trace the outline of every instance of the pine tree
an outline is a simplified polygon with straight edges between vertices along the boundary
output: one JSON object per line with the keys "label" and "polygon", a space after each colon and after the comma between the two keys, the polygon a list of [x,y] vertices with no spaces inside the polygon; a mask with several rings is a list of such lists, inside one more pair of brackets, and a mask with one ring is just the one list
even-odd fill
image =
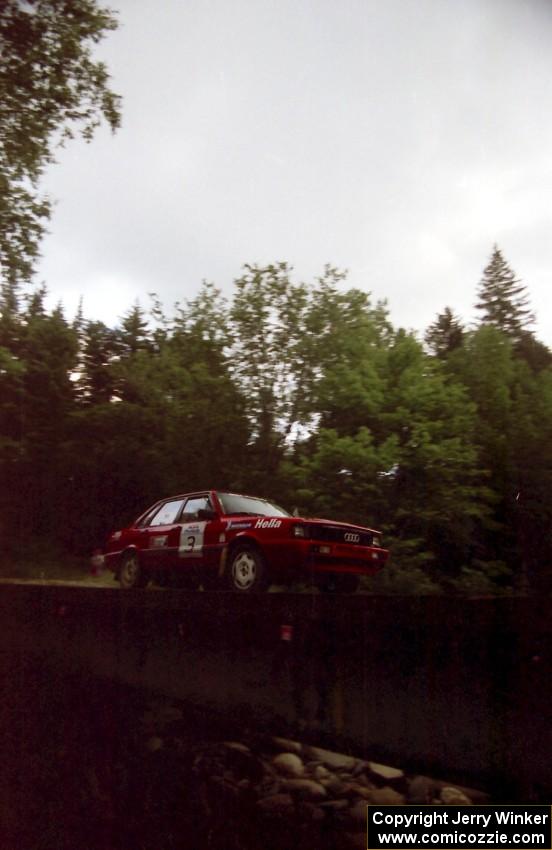
{"label": "pine tree", "polygon": [[82,401],[88,404],[97,404],[110,401],[115,389],[115,380],[112,367],[117,349],[116,333],[102,322],[96,321],[88,321],[82,335],[80,373],[78,384]]}
{"label": "pine tree", "polygon": [[482,311],[482,324],[487,324],[496,327],[505,333],[514,341],[518,341],[524,332],[534,321],[534,316],[528,308],[528,298],[525,285],[519,280],[504,258],[499,249],[495,244],[491,258],[483,273],[478,292],[479,300],[476,305],[477,309]]}
{"label": "pine tree", "polygon": [[425,342],[432,354],[442,359],[446,358],[449,353],[460,346],[462,342],[464,334],[464,330],[462,324],[449,307],[446,307],[443,313],[439,314],[434,322],[428,328],[424,336]]}
{"label": "pine tree", "polygon": [[123,317],[117,334],[119,341],[120,354],[127,357],[136,355],[140,351],[147,350],[151,350],[152,346],[148,321],[145,313],[136,300],[134,305]]}

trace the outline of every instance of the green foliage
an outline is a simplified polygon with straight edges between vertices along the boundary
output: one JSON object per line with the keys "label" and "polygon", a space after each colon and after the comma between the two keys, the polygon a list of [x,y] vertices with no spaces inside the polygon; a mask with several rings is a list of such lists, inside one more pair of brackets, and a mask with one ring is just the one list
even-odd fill
{"label": "green foliage", "polygon": [[102,543],[109,529],[133,520],[145,506],[164,495],[212,486],[267,495],[305,516],[324,516],[381,529],[392,560],[381,574],[362,583],[366,592],[483,594],[548,589],[552,586],[550,529],[552,522],[552,376],[549,351],[525,331],[516,338],[490,323],[452,338],[456,320],[446,311],[426,349],[412,333],[392,329],[384,303],[373,306],[367,293],[344,287],[344,275],[329,266],[314,284],[292,281],[292,270],[284,263],[263,268],[247,265],[229,302],[214,285],[205,283],[195,299],[176,306],[169,317],[155,298],[149,315],[136,303],[114,328],[78,317],[69,325],[60,309],[46,310],[43,288],[21,300],[16,286],[5,282],[0,299],[0,474],[5,485],[0,494],[0,529],[7,540],[5,556],[22,563],[26,552],[64,550],[83,556]]}
{"label": "green foliage", "polygon": [[398,560],[395,555],[397,547],[393,546],[393,558],[381,572],[373,577],[363,579],[363,589],[370,593],[392,595],[418,595],[422,596],[437,595],[443,593],[443,587],[427,573],[424,569],[416,563],[416,555],[420,547],[413,541],[412,552],[410,558],[407,550],[403,550]]}
{"label": "green foliage", "polygon": [[447,591],[465,595],[489,595],[505,593],[509,592],[509,582],[511,578],[511,572],[504,561],[488,561],[480,564],[476,561],[470,566],[464,566],[456,577],[447,582],[446,587]]}
{"label": "green foliage", "polygon": [[356,434],[340,436],[335,429],[322,429],[309,441],[309,445],[295,469],[297,483],[296,498],[298,508],[304,512],[308,511],[318,515],[375,526],[381,519],[379,506],[380,490],[378,477],[380,471],[391,468],[397,461],[397,439],[393,434],[378,447],[374,442],[373,436],[367,427],[362,427]]}
{"label": "green foliage", "polygon": [[104,63],[93,60],[92,49],[108,31],[118,25],[111,12],[97,4],[96,0],[73,0],[69,3],[56,0],[4,0],[0,5],[0,273],[11,284],[30,279],[46,221],[50,216],[51,202],[37,193],[37,185],[46,165],[53,161],[55,148],[73,135],[77,127],[86,140],[90,140],[102,117],[114,131],[120,122],[119,99],[109,88],[109,76]]}

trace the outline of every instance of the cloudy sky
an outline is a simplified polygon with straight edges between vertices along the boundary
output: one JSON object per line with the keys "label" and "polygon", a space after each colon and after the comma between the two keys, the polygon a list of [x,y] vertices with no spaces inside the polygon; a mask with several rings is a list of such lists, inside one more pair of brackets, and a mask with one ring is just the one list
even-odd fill
{"label": "cloudy sky", "polygon": [[552,346],[552,49],[552,2],[546,0],[254,0],[103,0],[119,12],[120,30],[108,35],[98,51],[111,70],[113,88],[123,96],[123,128],[114,136],[103,129],[89,146],[76,141],[62,151],[43,184],[57,202],[37,279],[46,281],[54,301],[62,299],[71,317],[82,294],[86,316],[113,323],[138,299],[146,307],[148,292],[157,291],[170,312],[173,303],[194,296],[204,278],[229,292],[244,263],[288,261],[299,279],[314,280],[327,262],[349,270],[348,284],[371,292],[374,300],[387,298],[393,323],[422,331],[447,304],[467,322],[473,321],[477,285],[495,242],[527,287],[538,319],[537,335]]}

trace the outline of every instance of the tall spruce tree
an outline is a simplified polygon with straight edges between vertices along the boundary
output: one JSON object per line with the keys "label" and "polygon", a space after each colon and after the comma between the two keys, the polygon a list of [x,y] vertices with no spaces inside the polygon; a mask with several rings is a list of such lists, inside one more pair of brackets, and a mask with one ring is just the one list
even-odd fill
{"label": "tall spruce tree", "polygon": [[492,325],[505,333],[515,342],[519,341],[523,334],[534,321],[534,317],[528,306],[528,298],[525,285],[519,280],[504,258],[499,248],[495,245],[490,260],[483,273],[478,292],[479,299],[475,307],[482,312],[482,324]]}
{"label": "tall spruce tree", "polygon": [[454,314],[450,308],[446,307],[442,313],[438,315],[434,323],[429,326],[424,336],[425,342],[431,353],[441,359],[445,359],[450,352],[461,345],[464,335],[464,330],[460,321]]}

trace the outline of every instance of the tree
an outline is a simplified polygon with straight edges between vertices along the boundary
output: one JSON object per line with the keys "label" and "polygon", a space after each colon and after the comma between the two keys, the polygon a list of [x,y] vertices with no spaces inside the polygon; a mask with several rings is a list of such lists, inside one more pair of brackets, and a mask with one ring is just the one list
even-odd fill
{"label": "tree", "polygon": [[396,541],[397,559],[404,552],[406,563],[414,559],[419,548],[428,566],[433,562],[439,574],[453,575],[473,557],[473,542],[477,528],[487,517],[487,493],[484,476],[473,444],[476,425],[476,409],[464,387],[460,383],[449,380],[440,362],[427,357],[412,335],[399,331],[389,349],[386,367],[384,399],[380,419],[389,433],[395,435],[398,443],[396,475],[382,480],[382,494],[387,493],[388,503],[387,508],[392,534]]}
{"label": "tree", "polygon": [[484,325],[467,335],[463,346],[449,358],[447,366],[452,376],[466,387],[470,398],[477,405],[477,423],[471,442],[478,455],[480,466],[488,471],[488,485],[492,492],[493,510],[491,520],[477,540],[478,560],[509,570],[515,582],[520,572],[521,561],[516,519],[517,507],[514,500],[521,486],[517,472],[517,447],[524,439],[513,434],[524,435],[530,448],[534,443],[534,438],[526,428],[527,418],[522,405],[516,401],[516,389],[520,364],[524,373],[529,371],[526,365],[516,360],[513,342],[505,332],[491,325]]}
{"label": "tree", "polygon": [[0,477],[3,483],[0,504],[1,519],[13,532],[9,540],[10,548],[17,549],[34,537],[43,541],[56,537],[63,522],[62,502],[66,479],[63,472],[68,432],[67,427],[75,396],[74,383],[71,379],[77,364],[78,346],[77,333],[65,319],[59,306],[48,314],[44,306],[45,290],[41,289],[28,298],[25,309],[12,317],[12,334],[8,337],[3,352],[9,354],[0,370]]}
{"label": "tree", "polygon": [[115,391],[114,359],[118,349],[116,333],[100,321],[90,321],[85,323],[81,341],[81,353],[78,384],[82,401],[88,405],[110,401]]}
{"label": "tree", "polygon": [[[260,473],[257,486],[274,488],[274,476],[297,435],[312,432],[323,418],[325,427],[334,427],[335,390],[346,378],[347,364],[360,356],[356,344],[362,330],[362,346],[374,344],[389,331],[385,305],[370,306],[369,294],[353,289],[340,293],[338,286],[346,275],[329,265],[313,284],[291,281],[292,269],[284,262],[264,268],[246,265],[244,274],[236,283],[236,291],[230,310],[231,351],[230,360],[232,373],[248,403],[248,413],[251,424],[253,453]],[[359,396],[364,399],[366,384],[370,382],[372,371],[368,362],[365,376],[357,381],[346,401],[352,416]]]}
{"label": "tree", "polygon": [[482,312],[482,324],[492,325],[502,331],[515,341],[519,340],[522,334],[534,321],[534,316],[528,308],[528,298],[525,285],[517,279],[514,272],[509,266],[495,244],[491,258],[483,273],[479,288],[479,300],[475,307]]}
{"label": "tree", "polygon": [[161,495],[213,486],[243,489],[250,465],[247,458],[249,430],[242,398],[233,383],[224,349],[227,336],[224,300],[214,288],[207,285],[194,300],[179,308],[176,318],[169,322],[156,302],[153,316],[162,329],[158,332],[148,330],[146,318],[138,306],[126,313],[119,328],[109,329],[97,322],[88,323],[81,343],[80,404],[70,418],[70,439],[66,446],[66,477],[72,483],[65,485],[59,499],[66,499],[64,543],[71,550],[94,549],[112,527],[129,521]]}
{"label": "tree", "polygon": [[476,421],[475,405],[471,403],[464,387],[449,380],[440,362],[427,356],[414,336],[402,332],[374,339],[374,328],[367,314],[363,326],[357,324],[356,333],[345,335],[338,362],[329,364],[318,384],[320,411],[319,426],[307,442],[297,447],[295,469],[289,470],[300,508],[308,512],[381,528],[392,545],[394,569],[405,574],[422,569],[410,583],[429,587],[427,576],[454,578],[473,557],[475,532],[488,515],[486,483],[473,444]]}
{"label": "tree", "polygon": [[247,402],[255,464],[259,472],[258,479],[253,483],[262,491],[274,477],[285,450],[285,441],[295,424],[303,420],[303,399],[308,396],[312,380],[312,358],[308,355],[313,336],[308,323],[311,300],[311,289],[305,284],[290,281],[291,268],[284,262],[263,268],[246,265],[243,276],[235,281],[236,290],[229,313],[231,345],[230,363],[233,376]]}
{"label": "tree", "polygon": [[523,331],[516,342],[515,349],[517,356],[525,361],[534,373],[538,373],[549,368],[552,364],[552,352],[531,333],[527,331]]}
{"label": "tree", "polygon": [[459,319],[455,316],[450,308],[446,307],[442,313],[438,315],[436,321],[428,327],[424,337],[427,346],[432,354],[441,359],[446,359],[449,353],[461,345],[464,335],[464,329]]}
{"label": "tree", "polygon": [[137,300],[134,305],[123,317],[117,334],[119,343],[119,353],[123,356],[134,356],[140,351],[151,350],[152,346],[152,340],[148,320],[144,311]]}
{"label": "tree", "polygon": [[51,213],[51,202],[38,194],[38,184],[46,166],[53,162],[55,148],[73,136],[76,127],[88,142],[103,117],[114,131],[120,123],[119,97],[110,90],[108,73],[104,63],[93,60],[92,47],[118,25],[113,14],[93,0],[4,0],[0,5],[0,274],[12,284],[31,279],[45,225]]}

